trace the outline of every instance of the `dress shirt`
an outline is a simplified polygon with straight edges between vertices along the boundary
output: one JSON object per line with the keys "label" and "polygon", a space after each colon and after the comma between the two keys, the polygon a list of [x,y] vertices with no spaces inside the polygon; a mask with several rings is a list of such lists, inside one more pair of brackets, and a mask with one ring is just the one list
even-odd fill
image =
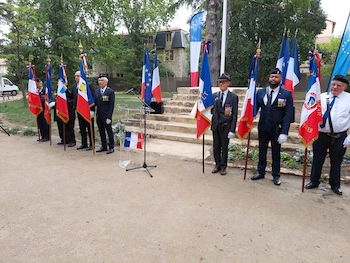
{"label": "dress shirt", "polygon": [[[337,133],[347,131],[350,127],[350,94],[344,91],[338,95],[330,112],[331,119],[334,133]],[[326,104],[327,93],[322,93],[321,98],[322,116],[327,110],[327,102]],[[329,120],[327,119],[326,123],[324,128],[319,128],[319,132],[331,132],[329,125]],[[334,96],[329,92],[329,101],[332,101]]]}
{"label": "dress shirt", "polygon": [[[272,100],[271,98],[271,103],[272,105],[277,96],[279,92],[280,88],[281,87],[276,87],[278,88],[273,89]],[[265,94],[263,101],[264,99],[264,104],[267,105],[268,99],[267,95],[268,96],[270,96],[270,94],[272,89],[269,87],[267,87],[266,90],[266,96]]]}
{"label": "dress shirt", "polygon": [[221,97],[222,95],[221,94],[223,94],[222,106],[223,107],[225,103],[227,97],[228,91],[227,89],[225,92],[222,92],[222,90],[220,95]]}
{"label": "dress shirt", "polygon": [[106,90],[107,86],[101,89],[100,90],[101,94],[104,94],[105,90]]}

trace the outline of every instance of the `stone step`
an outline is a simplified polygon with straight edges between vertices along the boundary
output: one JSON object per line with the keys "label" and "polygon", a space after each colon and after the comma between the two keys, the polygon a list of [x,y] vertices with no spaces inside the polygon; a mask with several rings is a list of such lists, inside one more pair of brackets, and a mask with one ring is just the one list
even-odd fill
{"label": "stone step", "polygon": [[[162,120],[164,121],[156,120],[152,120],[146,119],[146,125],[147,129],[152,130],[161,131],[176,132],[180,134],[182,133],[189,134],[195,137],[196,131],[196,123],[190,123]],[[295,128],[294,130],[290,129],[288,137],[288,142],[297,144],[301,142],[298,133],[298,129]],[[131,127],[140,128],[142,129],[143,125],[142,120],[136,120],[123,121],[122,123],[126,125],[127,128]],[[257,125],[255,125],[251,132],[251,140],[258,140],[258,134]],[[211,131],[212,130],[208,129],[205,134],[211,136]]]}
{"label": "stone step", "polygon": [[[146,131],[148,138],[153,139],[151,138],[160,139],[166,141],[175,141],[188,143],[199,144],[203,144],[203,138],[202,136],[197,140],[195,134],[183,133],[171,131],[151,129],[147,129]],[[300,144],[292,143],[288,140],[289,141],[282,145],[282,150],[295,151],[304,147]],[[240,140],[239,138],[230,139],[230,142],[242,146],[240,147],[245,147],[247,144],[247,139]],[[205,134],[204,139],[204,145],[212,145],[213,141],[212,136],[210,131],[209,134]],[[127,126],[126,130],[134,132],[143,132],[144,130],[138,127]],[[251,135],[250,146],[252,148],[258,148],[258,140],[252,138]]]}

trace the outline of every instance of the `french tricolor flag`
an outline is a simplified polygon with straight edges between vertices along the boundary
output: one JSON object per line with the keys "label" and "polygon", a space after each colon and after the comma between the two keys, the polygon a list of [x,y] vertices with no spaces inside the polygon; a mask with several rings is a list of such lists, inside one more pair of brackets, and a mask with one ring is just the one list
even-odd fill
{"label": "french tricolor flag", "polygon": [[295,36],[292,49],[292,54],[289,59],[289,62],[285,81],[284,86],[284,88],[291,91],[293,99],[294,99],[294,88],[299,82],[301,78],[300,71],[300,66],[298,58],[298,51],[297,40]]}
{"label": "french tricolor flag", "polygon": [[143,133],[127,132],[129,131],[125,132],[125,136],[124,145],[125,148],[138,149],[142,149],[143,147],[144,138],[144,134]]}
{"label": "french tricolor flag", "polygon": [[202,34],[202,30],[203,12],[200,12],[193,16],[190,22],[190,75],[191,87],[197,87],[198,85],[198,79],[199,74],[198,71],[199,65],[199,61],[202,39],[201,41]]}

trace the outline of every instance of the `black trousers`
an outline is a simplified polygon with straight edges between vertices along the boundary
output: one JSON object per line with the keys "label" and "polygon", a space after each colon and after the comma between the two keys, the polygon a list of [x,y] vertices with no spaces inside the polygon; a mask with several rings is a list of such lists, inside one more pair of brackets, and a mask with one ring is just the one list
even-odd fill
{"label": "black trousers", "polygon": [[109,149],[114,149],[114,135],[112,129],[112,125],[110,124],[106,124],[106,119],[104,119],[97,117],[97,124],[99,131],[101,139],[102,147],[105,149],[107,149],[107,144],[106,131],[108,136],[109,142]]}
{"label": "black trousers", "polygon": [[265,175],[266,171],[267,161],[267,157],[268,143],[271,142],[272,160],[272,177],[276,177],[280,176],[280,161],[281,159],[280,154],[281,146],[277,141],[279,134],[278,134],[274,131],[270,132],[266,131],[258,131],[259,141],[259,160],[257,168],[259,174],[264,175]]}
{"label": "black trousers", "polygon": [[328,135],[324,133],[319,132],[319,136],[317,140],[313,142],[312,146],[314,155],[313,160],[310,177],[310,181],[315,185],[319,185],[319,181],[321,174],[323,165],[328,151],[329,151],[330,163],[330,174],[329,183],[331,186],[340,187],[341,165],[346,150],[347,149],[343,147],[343,143],[346,137],[346,133],[338,138],[333,138]]}
{"label": "black trousers", "polygon": [[216,167],[220,167],[222,169],[227,167],[229,139],[227,137],[229,132],[230,126],[230,125],[221,126],[220,123],[216,129],[212,131],[213,135],[213,143],[214,157],[216,165]]}
{"label": "black trousers", "polygon": [[92,130],[91,131],[90,123],[83,118],[80,114],[77,114],[78,118],[79,127],[81,136],[81,145],[85,147],[89,146],[88,145],[87,140],[89,137],[89,142],[91,147],[92,147],[92,143],[91,134],[92,132],[92,137],[94,141],[95,136],[94,127],[94,118],[91,119],[92,126]]}
{"label": "black trousers", "polygon": [[46,120],[44,116],[44,111],[42,111],[37,117],[37,125],[38,125],[41,137],[41,139],[49,139],[49,125],[48,125]]}
{"label": "black trousers", "polygon": [[71,116],[68,122],[64,125],[63,121],[58,117],[57,119],[57,123],[60,139],[61,137],[61,141],[63,141],[63,129],[65,126],[65,130],[66,134],[65,133],[66,139],[66,143],[76,143],[75,135],[74,130],[74,126],[75,118],[71,119]]}

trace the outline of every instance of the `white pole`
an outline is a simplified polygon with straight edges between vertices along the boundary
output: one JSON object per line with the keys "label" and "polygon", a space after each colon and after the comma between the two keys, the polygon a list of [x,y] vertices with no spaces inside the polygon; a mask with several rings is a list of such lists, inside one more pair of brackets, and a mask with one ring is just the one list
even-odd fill
{"label": "white pole", "polygon": [[225,61],[226,45],[226,41],[227,23],[227,0],[223,0],[223,4],[222,27],[222,32],[221,51],[221,61],[220,74],[224,73],[225,71]]}

